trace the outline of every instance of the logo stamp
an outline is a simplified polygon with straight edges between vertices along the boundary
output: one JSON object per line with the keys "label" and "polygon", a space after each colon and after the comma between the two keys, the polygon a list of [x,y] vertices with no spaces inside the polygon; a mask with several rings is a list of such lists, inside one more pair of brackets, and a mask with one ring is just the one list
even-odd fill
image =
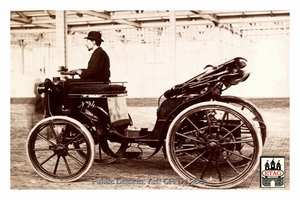
{"label": "logo stamp", "polygon": [[260,187],[268,188],[280,187],[284,188],[285,186],[285,169],[284,171],[285,163],[285,158],[282,156],[262,156],[260,159]]}

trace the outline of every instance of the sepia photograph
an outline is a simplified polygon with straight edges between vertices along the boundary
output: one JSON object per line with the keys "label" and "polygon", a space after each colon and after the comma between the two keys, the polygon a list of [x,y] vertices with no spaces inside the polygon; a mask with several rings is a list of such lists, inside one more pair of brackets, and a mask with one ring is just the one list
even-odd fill
{"label": "sepia photograph", "polygon": [[107,9],[103,6],[97,7],[105,10],[51,9],[47,10],[10,9],[10,109],[10,190],[157,190],[229,191],[234,190],[287,191],[291,189],[291,172],[290,87],[291,61],[290,57],[291,13],[289,9],[268,8],[258,9],[205,9],[196,4],[195,9],[125,9]]}

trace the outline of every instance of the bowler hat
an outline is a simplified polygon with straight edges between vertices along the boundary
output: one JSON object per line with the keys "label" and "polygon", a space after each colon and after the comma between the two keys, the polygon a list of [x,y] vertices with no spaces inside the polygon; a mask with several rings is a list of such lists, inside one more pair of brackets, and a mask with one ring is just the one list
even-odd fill
{"label": "bowler hat", "polygon": [[96,40],[104,42],[101,37],[102,36],[100,32],[96,31],[91,31],[87,34],[89,35],[83,39],[85,39]]}

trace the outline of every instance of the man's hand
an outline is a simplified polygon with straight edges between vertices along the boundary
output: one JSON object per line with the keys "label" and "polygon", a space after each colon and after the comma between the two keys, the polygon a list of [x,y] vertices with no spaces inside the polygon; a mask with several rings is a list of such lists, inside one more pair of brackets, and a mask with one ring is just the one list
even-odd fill
{"label": "man's hand", "polygon": [[77,69],[76,72],[77,74],[81,75],[82,71],[81,69]]}
{"label": "man's hand", "polygon": [[68,72],[72,73],[80,75],[82,72],[82,70],[80,69],[75,69],[71,70]]}

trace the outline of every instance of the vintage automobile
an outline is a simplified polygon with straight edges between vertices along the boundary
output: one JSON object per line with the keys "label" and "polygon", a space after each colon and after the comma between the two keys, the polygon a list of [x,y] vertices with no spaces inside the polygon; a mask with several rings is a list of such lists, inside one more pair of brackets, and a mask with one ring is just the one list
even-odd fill
{"label": "vintage automobile", "polygon": [[28,158],[34,170],[42,177],[50,181],[59,182],[69,182],[78,180],[88,172],[94,162],[105,164],[111,163],[120,158],[134,157],[141,158],[140,154],[127,151],[131,144],[141,144],[146,145],[153,150],[149,158],[161,150],[176,173],[185,181],[192,185],[204,188],[229,188],[237,186],[255,171],[258,166],[263,146],[267,136],[266,126],[263,118],[255,106],[242,98],[231,96],[222,96],[222,91],[245,80],[249,77],[249,73],[244,70],[247,62],[245,58],[237,57],[217,66],[208,65],[204,72],[183,83],[176,85],[167,91],[158,99],[157,118],[153,130],[135,127],[127,110],[126,98],[128,93],[124,82],[114,82],[106,83],[76,78],[74,72],[60,72],[66,76],[71,76],[65,80],[55,76],[52,81],[48,78],[37,86],[40,94],[44,93],[44,118],[33,127],[28,136],[26,148]]}

